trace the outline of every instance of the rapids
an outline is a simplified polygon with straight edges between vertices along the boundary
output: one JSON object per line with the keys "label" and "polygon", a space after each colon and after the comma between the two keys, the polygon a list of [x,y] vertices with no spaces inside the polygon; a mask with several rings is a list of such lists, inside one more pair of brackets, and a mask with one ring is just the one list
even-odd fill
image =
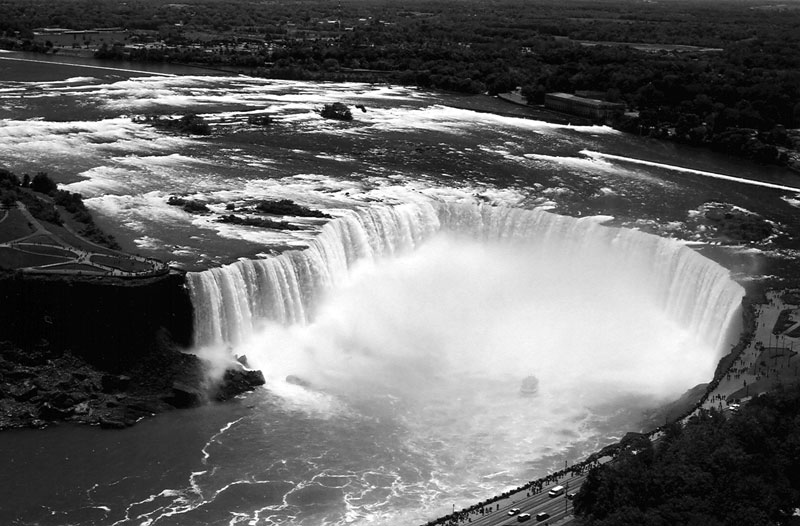
{"label": "rapids", "polygon": [[[266,525],[419,524],[516,486],[607,445],[638,425],[643,410],[711,378],[743,291],[725,269],[677,241],[605,226],[597,215],[614,216],[615,222],[702,243],[710,237],[692,220],[705,202],[716,199],[790,224],[797,217],[793,175],[710,153],[623,134],[606,127],[558,125],[511,116],[502,101],[378,85],[282,81],[181,71],[167,65],[152,74],[54,63],[42,68],[41,55],[5,54],[0,92],[0,158],[18,174],[49,170],[65,189],[82,193],[101,227],[114,234],[126,250],[162,259],[187,270],[196,313],[197,352],[221,365],[242,354],[267,377],[267,386],[238,400],[155,416],[119,433],[69,426],[1,435],[0,523],[97,525],[262,524]],[[229,204],[242,213],[264,200],[289,199],[336,216],[331,222],[286,217],[298,230],[261,229],[217,222]],[[191,111],[203,115],[215,130],[210,137],[191,137],[165,133],[130,118],[138,114],[179,115]],[[750,246],[727,249],[726,265],[742,283],[768,272]],[[321,119],[315,108],[333,101],[366,106],[350,124]],[[205,202],[213,213],[194,215],[167,203],[172,194]],[[248,116],[269,113],[275,121],[268,131],[247,126]],[[539,378],[539,393],[520,397],[520,381],[531,374]],[[766,184],[743,187],[750,178]]]}

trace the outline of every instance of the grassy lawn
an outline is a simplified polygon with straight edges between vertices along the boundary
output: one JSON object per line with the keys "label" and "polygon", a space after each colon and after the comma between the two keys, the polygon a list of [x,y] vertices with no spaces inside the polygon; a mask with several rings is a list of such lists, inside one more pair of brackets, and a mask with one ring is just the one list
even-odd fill
{"label": "grassy lawn", "polygon": [[43,222],[42,224],[52,233],[66,243],[76,248],[88,252],[92,252],[110,255],[116,255],[114,251],[92,244],[81,238],[72,234],[63,227]]}
{"label": "grassy lawn", "polygon": [[98,264],[108,266],[127,272],[144,272],[153,270],[153,266],[149,264],[131,259],[122,257],[98,255],[92,255],[91,261]]}
{"label": "grassy lawn", "polygon": [[52,267],[50,268],[53,270],[63,270],[78,271],[98,273],[104,273],[105,271],[96,267],[89,265],[77,263],[66,263]]}
{"label": "grassy lawn", "polygon": [[16,249],[26,253],[67,258],[74,258],[75,254],[70,251],[54,245],[33,245],[25,243],[21,244],[15,244]]}
{"label": "grassy lawn", "polygon": [[51,256],[25,253],[15,249],[4,247],[0,247],[0,268],[9,268],[13,269],[57,263],[65,261],[66,258]]}
{"label": "grassy lawn", "polygon": [[0,243],[8,242],[32,234],[35,230],[22,213],[22,212],[15,208],[8,210],[8,216],[0,224]]}
{"label": "grassy lawn", "polygon": [[[61,226],[39,220],[40,225],[49,232],[26,238],[37,231],[20,210],[14,208],[2,212],[0,226],[0,243],[7,243],[25,238],[22,243],[13,247],[0,247],[0,269],[21,269],[56,264],[46,270],[73,272],[77,271],[95,274],[102,274],[107,272],[99,267],[73,262],[78,254],[61,245],[62,244],[77,251],[83,251],[91,254],[91,262],[130,273],[147,273],[156,270],[151,264],[134,260],[122,255],[111,249],[96,245]],[[71,219],[67,224],[77,230],[84,226]]]}

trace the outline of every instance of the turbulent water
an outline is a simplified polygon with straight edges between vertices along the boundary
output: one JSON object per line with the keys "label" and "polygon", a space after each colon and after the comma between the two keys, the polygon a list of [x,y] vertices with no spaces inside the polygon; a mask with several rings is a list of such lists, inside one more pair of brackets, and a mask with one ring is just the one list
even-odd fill
{"label": "turbulent water", "polygon": [[[160,416],[117,434],[66,428],[1,436],[0,522],[26,524],[309,524],[417,524],[575,461],[636,427],[643,411],[711,377],[743,291],[727,270],[680,242],[619,226],[639,227],[701,241],[704,233],[693,220],[706,199],[722,200],[744,209],[792,210],[797,201],[788,174],[755,169],[711,155],[637,139],[600,126],[555,125],[506,114],[515,111],[488,98],[462,97],[389,86],[271,81],[240,76],[160,75],[106,64],[31,66],[26,56],[0,53],[0,160],[17,173],[47,170],[69,190],[82,192],[101,225],[114,233],[125,248],[185,267],[196,313],[196,352],[220,366],[241,355],[266,374],[266,387],[233,403]],[[276,230],[219,223],[220,214],[251,210],[262,199],[291,199],[334,216],[332,220],[284,217],[295,229]],[[178,116],[189,111],[203,115],[212,125],[212,136],[191,137],[149,127],[131,116],[156,113]],[[316,111],[325,102],[365,105],[351,123],[323,120]],[[732,249],[738,279],[757,277],[760,269],[751,249]],[[196,215],[166,204],[171,194],[205,202],[211,213]],[[536,397],[521,396],[519,383],[530,374],[540,379]],[[265,129],[248,125],[248,117],[270,113],[275,124]]]}
{"label": "turbulent water", "polygon": [[[250,364],[265,372],[271,390],[298,410],[346,421],[355,413],[391,430],[379,438],[392,445],[394,462],[376,459],[382,470],[343,476],[344,502],[364,491],[372,476],[390,482],[393,491],[381,502],[350,510],[358,516],[390,506],[401,520],[422,520],[416,513],[440,492],[458,496],[520,476],[527,459],[572,457],[593,445],[611,406],[636,400],[640,408],[676,395],[713,374],[724,332],[742,297],[742,288],[731,280],[727,270],[674,241],[639,232],[602,226],[595,217],[579,220],[542,211],[418,199],[395,207],[377,206],[351,211],[328,223],[309,248],[257,261],[247,260],[188,276],[196,312],[196,333],[201,355],[220,363],[245,354]],[[531,373],[540,378],[539,394],[533,398],[520,395],[521,381]],[[306,446],[320,446],[313,430],[310,435],[295,438]],[[334,444],[354,439],[341,428],[336,428]]]}
{"label": "turbulent water", "polygon": [[[261,260],[247,260],[187,276],[195,309],[195,334],[197,346],[236,344],[250,337],[261,321],[274,322],[283,325],[306,325],[314,319],[313,312],[321,296],[337,295],[349,278],[351,269],[366,261],[379,268],[387,261],[406,258],[408,253],[432,239],[447,238],[454,245],[464,244],[485,247],[488,257],[496,251],[496,261],[466,262],[456,246],[448,262],[452,268],[472,267],[476,279],[481,280],[513,258],[527,265],[506,278],[515,286],[530,276],[547,275],[542,284],[551,278],[553,268],[558,266],[564,280],[562,294],[574,287],[569,272],[577,279],[592,277],[580,286],[591,289],[593,281],[607,281],[622,287],[627,282],[649,289],[638,302],[658,305],[670,319],[713,348],[718,348],[732,313],[737,309],[743,290],[731,280],[727,270],[674,241],[631,230],[600,226],[594,218],[579,220],[542,211],[463,204],[450,204],[425,201],[392,207],[379,206],[350,212],[326,225],[308,249]],[[433,293],[457,295],[477,311],[492,315],[495,310],[459,291],[467,286],[432,285]],[[554,299],[527,289],[521,296],[544,303]],[[397,306],[394,296],[377,299],[388,304],[390,310]],[[582,290],[588,304],[596,302],[591,290]],[[418,303],[427,302],[423,294]],[[555,317],[569,312],[554,312]]]}

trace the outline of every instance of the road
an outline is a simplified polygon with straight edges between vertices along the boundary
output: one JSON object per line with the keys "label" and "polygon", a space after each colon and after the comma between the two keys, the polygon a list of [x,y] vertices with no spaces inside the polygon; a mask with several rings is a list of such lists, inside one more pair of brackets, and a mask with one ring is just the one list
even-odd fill
{"label": "road", "polygon": [[[528,497],[526,490],[515,493],[504,499],[486,506],[487,512],[482,515],[478,512],[472,512],[469,516],[458,522],[453,521],[448,524],[460,524],[474,526],[517,526],[524,524],[525,526],[543,524],[550,526],[559,526],[569,524],[573,519],[572,501],[566,498],[567,493],[577,492],[586,477],[586,473],[563,478],[558,481],[543,488],[542,492]],[[518,521],[518,515],[508,515],[508,511],[513,508],[519,508],[521,513],[528,513],[532,516],[528,521],[522,523]],[[564,495],[550,498],[548,494],[549,489],[558,485],[569,487]],[[540,513],[549,513],[549,518],[537,522],[536,515]]]}

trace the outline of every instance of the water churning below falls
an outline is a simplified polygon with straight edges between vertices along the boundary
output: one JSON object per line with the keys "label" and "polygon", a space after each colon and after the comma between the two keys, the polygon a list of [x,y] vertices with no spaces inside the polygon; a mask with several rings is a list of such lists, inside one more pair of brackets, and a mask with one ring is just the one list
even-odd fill
{"label": "water churning below falls", "polygon": [[[260,260],[245,260],[188,276],[195,312],[197,352],[220,365],[242,354],[268,378],[262,404],[254,409],[271,426],[263,432],[273,447],[268,470],[248,477],[272,480],[276,461],[285,463],[281,478],[292,488],[287,494],[315,487],[325,495],[263,508],[253,516],[289,516],[302,523],[341,523],[354,520],[424,522],[456,503],[467,504],[542,473],[543,469],[587,453],[629,429],[609,429],[608,424],[621,409],[652,406],[712,377],[728,324],[739,307],[743,291],[724,268],[678,242],[635,231],[603,226],[593,218],[577,219],[539,211],[421,199],[417,202],[342,211],[307,248]],[[539,393],[532,398],[520,395],[520,382],[531,374],[539,379]]]}

